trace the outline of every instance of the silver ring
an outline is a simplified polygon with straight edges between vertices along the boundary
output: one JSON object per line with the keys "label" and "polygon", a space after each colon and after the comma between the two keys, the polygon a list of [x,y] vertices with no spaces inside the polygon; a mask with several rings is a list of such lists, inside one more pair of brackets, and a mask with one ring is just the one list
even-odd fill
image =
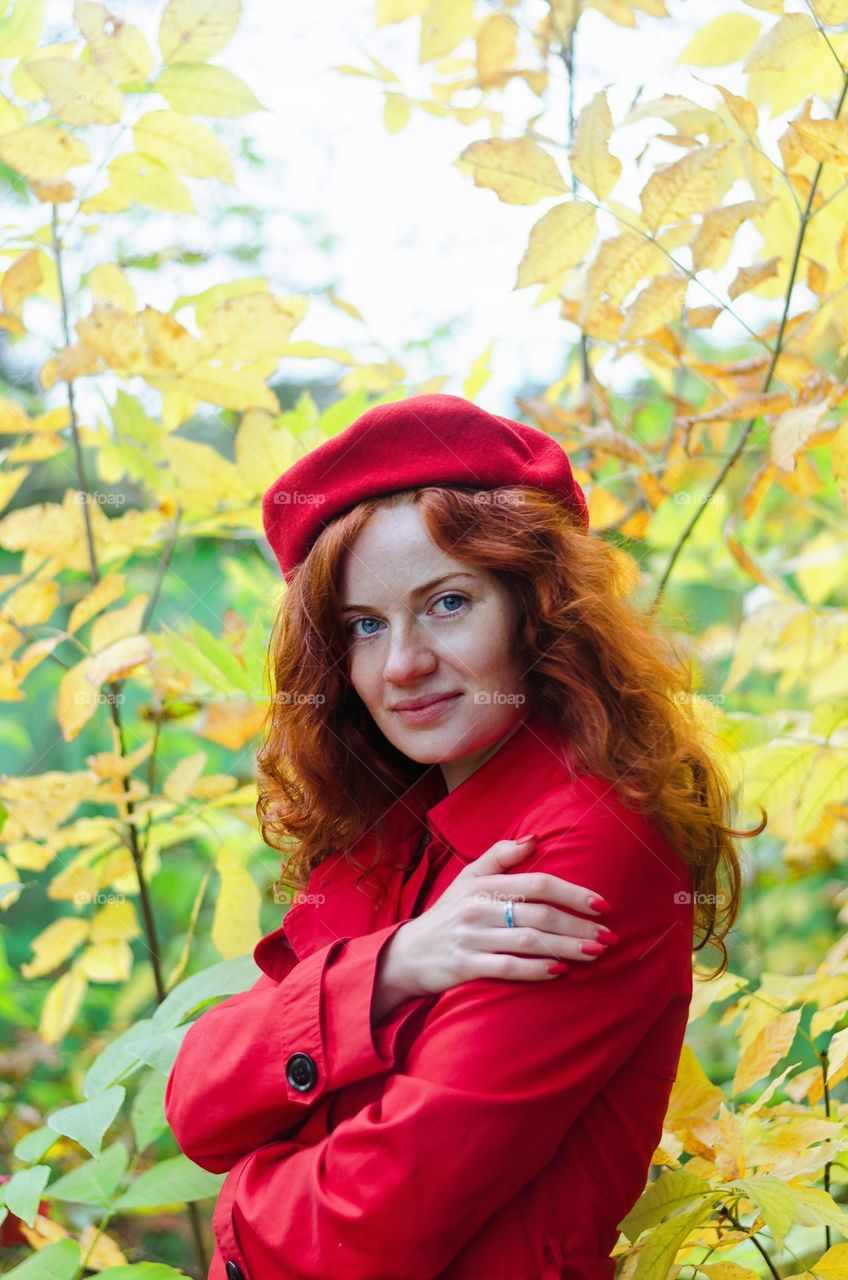
{"label": "silver ring", "polygon": [[506,920],[506,926],[510,928],[514,927],[513,906],[513,901],[511,898],[507,898],[504,905]]}

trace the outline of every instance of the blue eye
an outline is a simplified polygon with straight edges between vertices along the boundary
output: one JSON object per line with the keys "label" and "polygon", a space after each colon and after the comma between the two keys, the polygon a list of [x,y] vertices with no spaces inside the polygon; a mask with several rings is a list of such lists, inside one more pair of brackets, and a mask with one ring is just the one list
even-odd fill
{"label": "blue eye", "polygon": [[[351,639],[366,639],[377,634],[376,630],[354,633],[353,628],[359,623],[379,623],[379,619],[373,617],[363,616],[349,621],[345,628],[346,635]],[[451,617],[460,613],[467,602],[468,597],[459,592],[447,592],[434,602],[434,606],[443,602],[453,600],[458,602],[458,606],[439,616],[444,617]]]}

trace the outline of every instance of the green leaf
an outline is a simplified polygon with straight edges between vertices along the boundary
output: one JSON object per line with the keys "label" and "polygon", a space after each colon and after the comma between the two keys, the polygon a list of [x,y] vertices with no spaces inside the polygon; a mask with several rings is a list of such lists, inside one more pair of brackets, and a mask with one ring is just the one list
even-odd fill
{"label": "green leaf", "polygon": [[149,1031],[143,1036],[125,1046],[127,1052],[131,1053],[141,1062],[152,1067],[158,1072],[167,1075],[175,1059],[182,1040],[188,1029],[187,1025],[179,1028],[164,1027],[158,1030]]}
{"label": "green leaf", "polygon": [[724,1185],[723,1190],[738,1189],[746,1197],[752,1201],[764,1219],[778,1245],[782,1246],[784,1239],[794,1220],[795,1214],[795,1202],[792,1188],[775,1175],[761,1175],[755,1177],[735,1180]]}
{"label": "green leaf", "polygon": [[38,1161],[42,1158],[58,1138],[57,1133],[47,1126],[41,1126],[22,1137],[14,1147],[13,1154],[20,1160],[27,1163]]}
{"label": "green leaf", "polygon": [[96,1159],[89,1160],[63,1176],[46,1188],[43,1198],[67,1201],[101,1207],[107,1207],[128,1164],[128,1152],[121,1142],[117,1142]]}
{"label": "green leaf", "polygon": [[46,1165],[36,1165],[29,1168],[17,1171],[4,1187],[5,1202],[9,1210],[29,1226],[33,1227],[42,1191],[48,1182],[51,1170]]}
{"label": "green leaf", "polygon": [[167,1077],[157,1071],[152,1071],[145,1076],[133,1102],[131,1110],[131,1120],[135,1137],[137,1151],[142,1151],[160,1136],[168,1127],[164,1114],[164,1097],[167,1081]]}
{"label": "green leaf", "polygon": [[683,1168],[665,1172],[643,1192],[636,1204],[618,1226],[631,1242],[635,1242],[643,1231],[659,1222],[671,1212],[692,1204],[696,1199],[713,1192],[710,1183]]}
{"label": "green leaf", "polygon": [[713,1204],[708,1201],[655,1226],[648,1235],[638,1254],[636,1266],[630,1280],[665,1280],[669,1275],[677,1253],[682,1243],[693,1229],[711,1216],[713,1212]]}
{"label": "green leaf", "polygon": [[219,118],[235,118],[263,108],[248,85],[232,72],[223,67],[200,63],[175,62],[163,69],[153,87],[166,98],[170,105],[181,112]]}
{"label": "green leaf", "polygon": [[79,1243],[70,1239],[64,1239],[32,1255],[18,1266],[5,1273],[7,1280],[74,1280],[79,1268],[81,1253]]}
{"label": "green leaf", "polygon": [[145,1018],[127,1028],[100,1052],[91,1064],[83,1082],[83,1093],[86,1098],[92,1097],[119,1080],[124,1080],[140,1069],[143,1063],[127,1054],[126,1044],[134,1039],[138,1039],[140,1032],[153,1026],[152,1018]]}
{"label": "green leaf", "polygon": [[120,1109],[126,1092],[122,1086],[116,1085],[88,1099],[84,1102],[59,1109],[46,1116],[47,1125],[57,1133],[75,1140],[94,1156],[100,1155],[103,1137]]}
{"label": "green leaf", "polygon": [[157,1208],[167,1205],[186,1203],[215,1196],[218,1192],[227,1174],[214,1175],[201,1168],[182,1155],[161,1162],[143,1173],[123,1194],[114,1206],[115,1212],[135,1208]]}
{"label": "green leaf", "polygon": [[185,1273],[161,1263],[142,1262],[144,1263],[113,1267],[98,1273],[98,1280],[106,1276],[110,1280],[169,1280],[173,1277],[185,1277]]}
{"label": "green leaf", "polygon": [[175,1027],[217,998],[249,990],[261,973],[251,955],[246,954],[210,966],[185,979],[171,990],[155,1011],[152,1021],[156,1028]]}

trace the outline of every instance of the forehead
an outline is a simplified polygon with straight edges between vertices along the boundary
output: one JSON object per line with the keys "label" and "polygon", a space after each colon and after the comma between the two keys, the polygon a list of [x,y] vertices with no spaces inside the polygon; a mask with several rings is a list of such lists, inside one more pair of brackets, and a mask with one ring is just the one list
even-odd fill
{"label": "forehead", "polygon": [[342,603],[404,593],[433,577],[453,571],[468,570],[469,566],[440,549],[431,539],[417,505],[406,502],[398,506],[378,509],[352,545],[345,557],[340,583]]}

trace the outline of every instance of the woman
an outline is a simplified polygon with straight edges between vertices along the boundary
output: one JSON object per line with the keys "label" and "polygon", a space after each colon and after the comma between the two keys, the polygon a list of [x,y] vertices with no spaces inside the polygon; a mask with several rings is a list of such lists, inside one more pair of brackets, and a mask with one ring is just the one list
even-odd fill
{"label": "woman", "polygon": [[720,949],[738,911],[740,878],[725,778],[708,755],[685,697],[687,679],[669,641],[625,604],[616,554],[587,532],[587,506],[563,450],[543,433],[444,394],[376,406],[279,476],[262,501],[265,530],[289,586],[271,640],[275,693],[261,752],[259,816],[265,840],[287,849],[286,878],[304,892],[253,954],[263,973],[253,988],[204,1013],[186,1034],[169,1079],[165,1114],[188,1157],[211,1172],[227,1172],[213,1218],[217,1246],[209,1280],[405,1280],[451,1278],[610,1280],[619,1224],[643,1190],[677,1067],[691,997],[693,928]]}

